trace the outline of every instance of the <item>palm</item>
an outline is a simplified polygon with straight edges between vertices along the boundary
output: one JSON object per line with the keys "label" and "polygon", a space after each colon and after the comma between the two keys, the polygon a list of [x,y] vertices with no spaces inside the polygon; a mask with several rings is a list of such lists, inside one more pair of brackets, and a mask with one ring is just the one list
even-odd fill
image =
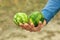
{"label": "palm", "polygon": [[21,27],[26,30],[36,32],[36,31],[40,31],[42,27],[46,24],[46,21],[44,21],[43,25],[40,21],[36,27],[35,27],[33,23],[28,23],[30,24],[24,23],[26,24],[20,24]]}

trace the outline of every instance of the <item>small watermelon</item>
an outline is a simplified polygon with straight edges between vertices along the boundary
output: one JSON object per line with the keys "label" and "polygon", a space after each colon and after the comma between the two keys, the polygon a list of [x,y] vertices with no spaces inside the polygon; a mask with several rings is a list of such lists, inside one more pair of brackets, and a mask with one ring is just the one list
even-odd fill
{"label": "small watermelon", "polygon": [[35,11],[34,13],[33,11],[29,17],[30,22],[32,22],[36,27],[38,24],[40,20],[43,24],[44,19],[44,15],[43,17],[42,13],[38,12],[40,11]]}
{"label": "small watermelon", "polygon": [[21,13],[23,12],[19,13],[16,13],[14,16],[13,21],[18,25],[21,23],[27,23],[28,21],[28,15],[27,17],[26,13]]}

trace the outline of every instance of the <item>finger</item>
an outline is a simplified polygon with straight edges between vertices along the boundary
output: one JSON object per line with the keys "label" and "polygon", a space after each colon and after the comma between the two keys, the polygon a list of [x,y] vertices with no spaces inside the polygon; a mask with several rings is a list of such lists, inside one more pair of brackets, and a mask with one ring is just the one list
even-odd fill
{"label": "finger", "polygon": [[31,26],[28,24],[24,24],[26,30],[30,31],[31,30]]}
{"label": "finger", "polygon": [[39,21],[38,26],[41,25],[43,24],[41,23],[43,22]]}
{"label": "finger", "polygon": [[36,28],[33,23],[30,23],[31,29],[31,31],[36,31]]}
{"label": "finger", "polygon": [[35,28],[31,26],[30,27],[29,25],[27,30],[29,30],[31,32],[35,31]]}
{"label": "finger", "polygon": [[40,31],[43,25],[42,26],[42,22],[39,22],[37,28],[36,26],[37,31]]}
{"label": "finger", "polygon": [[29,24],[31,27],[31,31],[34,31],[35,29],[35,27],[33,23],[31,22],[29,22]]}
{"label": "finger", "polygon": [[26,29],[28,28],[28,24],[26,22],[24,25],[25,30]]}
{"label": "finger", "polygon": [[40,21],[39,20],[38,26],[36,27],[38,27],[42,26],[42,22]]}
{"label": "finger", "polygon": [[24,24],[20,23],[18,24],[21,26]]}
{"label": "finger", "polygon": [[39,32],[40,32],[40,31],[43,26],[42,22],[40,20],[38,24],[38,26],[34,29],[33,27],[33,31],[36,32],[36,31]]}
{"label": "finger", "polygon": [[37,28],[32,28],[34,29],[30,30],[30,32],[39,32],[40,30],[35,29]]}
{"label": "finger", "polygon": [[34,27],[34,26],[33,22],[29,21],[29,25],[33,27]]}
{"label": "finger", "polygon": [[36,32],[37,30],[33,23],[31,22],[29,22],[29,24],[31,27],[30,33],[31,32]]}
{"label": "finger", "polygon": [[[30,23],[31,27],[31,31],[34,32],[36,32],[38,30],[34,25],[33,23]],[[39,26],[41,23],[40,21]]]}
{"label": "finger", "polygon": [[[38,26],[36,27],[33,26],[32,29],[33,32],[40,31],[41,28],[40,27],[42,24],[42,22],[39,22]],[[31,25],[32,25],[32,24],[31,23]]]}
{"label": "finger", "polygon": [[41,27],[43,25],[41,21],[40,20],[37,27]]}
{"label": "finger", "polygon": [[30,28],[28,27],[30,27],[27,23],[23,24],[21,23],[18,25],[20,25],[22,29],[23,29],[31,31],[29,30]]}
{"label": "finger", "polygon": [[32,23],[29,24],[31,25],[29,26],[34,27],[34,24]]}
{"label": "finger", "polygon": [[23,30],[24,28],[24,24],[20,23],[19,25]]}
{"label": "finger", "polygon": [[34,29],[34,24],[33,23],[29,23],[29,24],[31,27],[31,31],[35,30]]}
{"label": "finger", "polygon": [[24,24],[20,23],[19,26],[22,27],[23,27]]}

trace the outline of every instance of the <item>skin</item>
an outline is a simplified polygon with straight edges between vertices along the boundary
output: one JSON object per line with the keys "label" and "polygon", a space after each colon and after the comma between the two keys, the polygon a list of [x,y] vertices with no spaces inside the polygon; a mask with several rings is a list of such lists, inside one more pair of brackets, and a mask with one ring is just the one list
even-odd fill
{"label": "skin", "polygon": [[19,25],[21,28],[31,32],[40,32],[41,28],[46,25],[46,21],[45,19],[43,23],[39,22],[36,28],[33,23],[29,22],[30,23],[23,23],[25,24],[20,23]]}

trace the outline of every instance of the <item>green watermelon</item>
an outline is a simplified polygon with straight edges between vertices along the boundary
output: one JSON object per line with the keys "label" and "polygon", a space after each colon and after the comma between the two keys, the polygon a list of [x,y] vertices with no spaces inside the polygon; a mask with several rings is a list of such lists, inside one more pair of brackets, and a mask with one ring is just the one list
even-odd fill
{"label": "green watermelon", "polygon": [[42,13],[38,12],[40,11],[35,11],[34,13],[33,11],[29,17],[30,22],[32,22],[36,27],[38,24],[40,20],[43,24],[44,19],[44,15],[43,17]]}
{"label": "green watermelon", "polygon": [[27,17],[26,13],[21,13],[23,12],[19,13],[16,13],[14,16],[13,21],[18,25],[21,23],[27,23],[28,21],[28,15]]}

